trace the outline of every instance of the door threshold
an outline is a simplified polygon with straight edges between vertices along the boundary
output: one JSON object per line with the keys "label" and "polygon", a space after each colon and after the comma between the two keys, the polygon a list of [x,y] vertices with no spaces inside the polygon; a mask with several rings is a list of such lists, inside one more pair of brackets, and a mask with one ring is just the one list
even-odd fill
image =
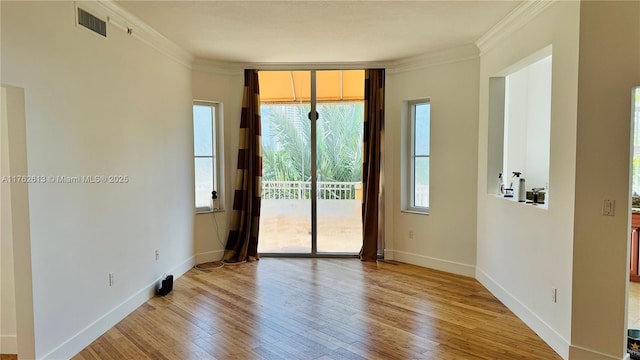
{"label": "door threshold", "polygon": [[262,257],[272,257],[295,258],[358,258],[360,254],[352,253],[315,253],[317,254],[305,253],[260,253],[259,256]]}

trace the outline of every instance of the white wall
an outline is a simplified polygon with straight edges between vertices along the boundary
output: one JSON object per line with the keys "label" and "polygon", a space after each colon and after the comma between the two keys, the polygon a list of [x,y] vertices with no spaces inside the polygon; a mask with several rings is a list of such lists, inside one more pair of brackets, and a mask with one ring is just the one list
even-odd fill
{"label": "white wall", "polygon": [[526,149],[525,175],[527,189],[546,187],[548,183],[549,175],[550,133],[551,95],[552,65],[552,58],[548,57],[530,66],[528,70],[528,95],[529,101],[527,119],[527,127],[526,132],[527,136]]}
{"label": "white wall", "polygon": [[[1,231],[5,234],[2,238],[2,243],[0,265],[0,276],[1,274],[0,284],[0,353],[5,354],[17,354],[17,341],[15,295],[15,287],[13,265],[13,249],[12,238],[10,234],[10,219],[3,218],[1,222]],[[2,196],[3,201],[8,196]]]}
{"label": "white wall", "polygon": [[[8,289],[3,286],[2,291],[9,290],[7,294],[2,295],[3,300],[9,297],[13,298],[13,304],[9,298],[9,307],[3,307],[2,321],[7,320],[15,332],[6,339],[8,343],[2,343],[2,351],[16,353],[22,359],[35,359],[34,327],[31,254],[28,183],[24,182],[16,182],[8,180],[1,183],[2,200],[0,204],[0,217],[3,225],[1,234],[3,243],[11,247],[13,269],[9,269],[9,275],[14,279],[8,279],[7,283],[13,282],[13,287]],[[25,102],[24,89],[2,85],[0,111],[1,115],[2,143],[0,148],[2,165],[1,170],[3,176],[11,177],[27,173]],[[5,310],[14,314],[5,315]]]}
{"label": "white wall", "polygon": [[196,258],[196,263],[219,260],[222,256],[227,239],[232,206],[237,162],[239,127],[242,103],[244,77],[242,71],[224,71],[207,67],[201,67],[195,66],[192,72],[193,100],[213,101],[222,103],[223,114],[222,118],[223,128],[223,152],[221,156],[224,162],[224,179],[223,203],[224,211],[220,212],[199,214],[195,215],[194,226],[194,238]]}
{"label": "white wall", "polygon": [[549,166],[551,86],[551,56],[530,64],[506,77],[505,132],[505,141],[507,145],[504,156],[505,163],[504,170],[507,186],[513,181],[512,174],[515,171],[521,172],[526,181],[526,189],[545,187],[548,182]]}
{"label": "white wall", "polygon": [[[496,42],[482,53],[480,63],[478,174],[477,278],[566,359],[571,336],[571,321],[574,201],[575,171],[575,155],[578,55],[579,2],[556,2],[524,26]],[[551,201],[547,210],[506,200],[487,193],[487,179],[495,177],[487,175],[489,79],[515,63],[548,45],[553,46],[552,75],[551,126],[549,180]],[[558,287],[558,303],[551,302],[551,287]]]}
{"label": "white wall", "polygon": [[[505,78],[505,95],[504,138],[505,149],[503,157],[504,161],[503,171],[506,187],[509,187],[514,180],[512,172],[516,171],[524,173],[524,177],[528,177],[528,173],[525,169],[526,161],[527,128],[527,105],[528,101],[527,90],[528,71],[524,69],[510,75]],[[516,192],[514,199],[518,196]]]}
{"label": "white wall", "polygon": [[[630,156],[632,88],[640,84],[640,2],[585,2],[580,4],[580,25],[578,93],[575,204],[575,226],[573,240],[573,295],[571,313],[571,359],[596,359],[621,358],[625,355],[626,313],[626,291],[629,275],[630,207]],[[605,198],[616,200],[616,216],[602,216],[602,205]],[[551,206],[555,203],[557,191],[553,188]]]}
{"label": "white wall", "polygon": [[[73,1],[59,2],[2,2],[2,82],[25,88],[28,168],[29,175],[57,176],[106,175],[126,175],[130,180],[124,184],[30,184],[29,190],[36,352],[38,358],[68,358],[152,295],[154,284],[164,272],[174,272],[178,276],[193,263],[193,178],[190,70],[109,24],[107,39],[74,24],[75,12]],[[115,272],[115,286],[108,287],[108,272]],[[155,261],[155,249],[160,251],[160,261]]]}
{"label": "white wall", "polygon": [[[17,342],[16,338],[17,332],[16,321],[15,286],[14,276],[13,245],[11,212],[7,210],[11,207],[10,196],[10,188],[9,184],[3,183],[0,190],[0,354],[17,354]],[[3,177],[9,175],[9,147],[7,133],[7,127],[5,123],[6,103],[6,92],[4,88],[2,93],[3,101],[2,106],[0,109],[3,113],[3,126],[0,126],[0,167],[1,165],[0,175]]]}
{"label": "white wall", "polygon": [[[386,228],[387,226],[385,257],[473,277],[476,254],[475,237],[476,233],[477,139],[477,129],[479,58],[403,72],[387,72],[386,93],[385,146]],[[430,214],[425,215],[402,212],[402,190],[403,184],[401,159],[406,155],[406,142],[402,140],[408,126],[402,114],[408,112],[403,107],[404,101],[429,97],[431,102]],[[413,231],[414,239],[409,239],[409,231]]]}

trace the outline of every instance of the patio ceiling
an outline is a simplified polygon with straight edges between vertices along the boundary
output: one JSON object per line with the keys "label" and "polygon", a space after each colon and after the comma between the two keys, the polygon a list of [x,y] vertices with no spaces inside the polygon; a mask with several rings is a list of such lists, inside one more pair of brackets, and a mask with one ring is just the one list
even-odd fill
{"label": "patio ceiling", "polygon": [[[280,103],[304,103],[310,101],[310,95],[311,79],[309,71],[259,71],[260,98],[261,102]],[[356,101],[364,101],[364,70],[327,70],[316,72],[317,102]]]}

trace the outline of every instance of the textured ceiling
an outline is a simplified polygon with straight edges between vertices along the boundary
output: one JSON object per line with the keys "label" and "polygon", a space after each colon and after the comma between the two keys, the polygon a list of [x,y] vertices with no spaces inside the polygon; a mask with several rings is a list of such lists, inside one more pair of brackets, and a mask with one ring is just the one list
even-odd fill
{"label": "textured ceiling", "polygon": [[502,18],[519,5],[521,1],[116,1],[119,5],[195,56],[201,58],[221,61],[257,63],[315,63],[392,61],[437,50],[473,43]]}

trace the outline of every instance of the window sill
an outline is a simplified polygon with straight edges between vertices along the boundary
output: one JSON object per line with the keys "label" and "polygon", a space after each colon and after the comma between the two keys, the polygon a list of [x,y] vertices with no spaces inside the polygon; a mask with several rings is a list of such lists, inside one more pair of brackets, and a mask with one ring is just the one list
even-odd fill
{"label": "window sill", "polygon": [[209,214],[214,213],[218,213],[226,211],[223,209],[209,209],[207,210],[197,210],[195,211],[195,215]]}
{"label": "window sill", "polygon": [[401,211],[402,213],[406,213],[420,215],[430,215],[430,213],[427,209],[427,211],[421,211],[409,209],[402,209]]}
{"label": "window sill", "polygon": [[522,205],[527,207],[536,208],[543,210],[548,210],[548,203],[540,204],[535,204],[531,203],[521,202],[518,201],[513,198],[506,198],[500,195],[494,194],[488,194],[491,196],[495,198],[501,199],[515,204]]}

